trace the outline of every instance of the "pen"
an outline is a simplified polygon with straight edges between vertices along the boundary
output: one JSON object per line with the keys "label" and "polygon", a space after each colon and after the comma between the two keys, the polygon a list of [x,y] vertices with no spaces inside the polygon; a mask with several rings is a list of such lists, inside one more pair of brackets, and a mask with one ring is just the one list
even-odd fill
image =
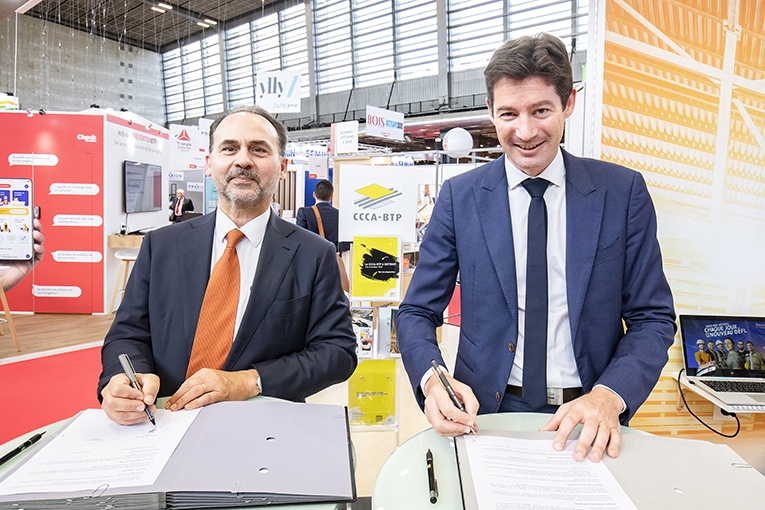
{"label": "pen", "polygon": [[434,472],[433,458],[432,453],[430,449],[428,449],[426,455],[426,459],[428,474],[429,493],[430,503],[434,505],[437,501],[438,494],[437,483]]}
{"label": "pen", "polygon": [[33,445],[40,440],[42,436],[46,432],[42,432],[36,434],[3,456],[0,460],[0,465],[4,464],[4,463],[20,453],[27,448]]}
{"label": "pen", "polygon": [[[140,391],[142,391],[141,387],[137,380],[134,368],[130,359],[127,354],[119,354],[119,360],[122,366],[123,370],[129,379],[132,387]],[[145,406],[145,412],[148,418],[152,425],[156,426],[156,421],[149,408],[149,406]]]}
{"label": "pen", "polygon": [[[452,401],[457,408],[462,412],[466,412],[463,402],[459,398],[448,380],[439,367],[435,360],[431,360],[432,367],[436,375],[447,392]],[[475,433],[473,427],[469,427],[471,428],[471,432]]]}

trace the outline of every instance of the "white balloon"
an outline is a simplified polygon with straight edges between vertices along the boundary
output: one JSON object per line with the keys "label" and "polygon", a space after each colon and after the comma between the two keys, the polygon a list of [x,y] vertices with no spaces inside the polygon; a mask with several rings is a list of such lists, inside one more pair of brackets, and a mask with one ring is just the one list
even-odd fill
{"label": "white balloon", "polygon": [[458,127],[450,130],[446,133],[443,139],[443,150],[449,155],[456,158],[467,156],[473,148],[473,139],[470,133],[463,128]]}

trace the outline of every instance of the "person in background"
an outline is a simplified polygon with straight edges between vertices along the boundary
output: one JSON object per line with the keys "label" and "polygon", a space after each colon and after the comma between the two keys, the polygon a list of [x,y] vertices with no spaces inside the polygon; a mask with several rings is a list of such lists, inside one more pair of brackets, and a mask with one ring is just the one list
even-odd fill
{"label": "person in background", "polygon": [[42,233],[42,224],[38,219],[34,219],[33,223],[34,227],[33,235],[34,243],[34,251],[35,255],[31,261],[0,261],[0,266],[7,266],[8,268],[0,277],[0,285],[5,292],[9,291],[25,278],[42,259],[44,255],[44,237]]}
{"label": "person in background", "polygon": [[[225,113],[212,123],[205,175],[211,177],[218,192],[218,209],[206,215],[149,232],[145,237],[125,291],[124,298],[102,347],[102,371],[97,390],[105,413],[118,424],[132,424],[147,421],[145,407],[154,408],[156,397],[168,397],[165,410],[193,409],[223,400],[244,400],[261,394],[297,402],[331,385],[346,380],[356,367],[355,340],[347,298],[342,290],[332,245],[276,216],[271,208],[273,194],[286,173],[286,128],[259,106],[240,106]],[[131,358],[143,391],[132,388],[117,358],[124,352]],[[239,296],[228,307],[220,304],[233,294]],[[231,319],[218,328],[214,323],[225,315]]]}
{"label": "person in background", "polygon": [[[444,437],[465,434],[476,428],[476,413],[517,412],[554,412],[542,430],[555,431],[552,448],[562,450],[575,427],[582,425],[574,450],[574,459],[600,461],[604,453],[616,458],[621,446],[621,430],[652,391],[666,362],[676,329],[673,300],[662,266],[655,211],[642,174],[615,164],[572,156],[560,148],[566,120],[574,110],[576,97],[569,58],[563,41],[546,34],[509,40],[496,50],[485,70],[488,109],[505,156],[444,182],[420,248],[419,262],[398,314],[398,339],[402,358],[418,401],[432,427]],[[446,368],[435,336],[460,275],[461,325],[455,367],[447,376],[466,411],[459,411],[431,369],[431,359]]]}
{"label": "person in background", "polygon": [[[335,245],[336,251],[339,251],[338,243],[339,213],[338,209],[331,205],[334,193],[334,188],[332,184],[329,180],[324,179],[318,182],[313,193],[315,204],[322,221],[324,233],[324,237],[330,241]],[[297,225],[319,235],[318,221],[312,207],[302,207],[297,210],[296,221]]]}
{"label": "person in background", "polygon": [[194,211],[194,206],[192,200],[185,197],[185,193],[183,189],[178,189],[176,192],[176,196],[173,200],[170,206],[171,212],[169,218],[171,222],[181,222],[183,213]]}

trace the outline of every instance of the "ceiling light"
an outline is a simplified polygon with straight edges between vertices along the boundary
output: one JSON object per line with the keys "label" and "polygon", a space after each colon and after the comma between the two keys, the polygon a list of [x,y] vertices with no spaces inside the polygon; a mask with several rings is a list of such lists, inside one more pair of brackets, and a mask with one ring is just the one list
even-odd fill
{"label": "ceiling light", "polygon": [[208,28],[211,26],[203,22],[198,22],[195,24],[203,28]]}
{"label": "ceiling light", "polygon": [[156,4],[161,8],[170,11],[168,10],[172,10],[173,7],[172,6],[165,3],[160,3]]}
{"label": "ceiling light", "polygon": [[205,18],[204,21],[206,23],[213,26],[217,25],[217,22],[213,20]]}
{"label": "ceiling light", "polygon": [[162,9],[158,7],[154,6],[153,5],[150,9],[153,11],[160,13],[165,13],[165,10]]}

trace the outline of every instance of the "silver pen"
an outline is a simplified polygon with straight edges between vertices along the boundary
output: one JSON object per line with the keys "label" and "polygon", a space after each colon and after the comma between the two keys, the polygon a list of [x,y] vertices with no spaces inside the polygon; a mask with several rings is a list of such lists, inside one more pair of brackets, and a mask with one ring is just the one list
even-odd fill
{"label": "silver pen", "polygon": [[[142,392],[142,388],[137,380],[135,370],[130,359],[127,354],[122,354],[118,357],[123,369],[129,380],[132,387]],[[149,408],[149,406],[145,406],[145,412],[152,425],[156,426],[156,421]]]}

